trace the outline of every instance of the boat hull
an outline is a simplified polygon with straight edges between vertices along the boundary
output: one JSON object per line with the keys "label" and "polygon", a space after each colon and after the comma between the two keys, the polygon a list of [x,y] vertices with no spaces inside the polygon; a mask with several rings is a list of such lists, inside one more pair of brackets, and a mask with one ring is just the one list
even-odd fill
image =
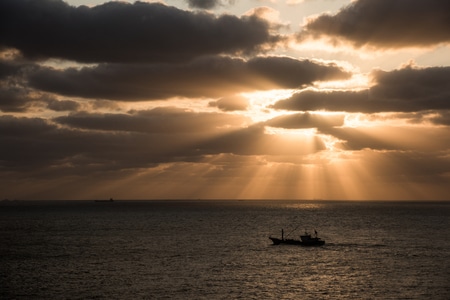
{"label": "boat hull", "polygon": [[326,243],[324,242],[326,241],[320,240],[302,241],[293,239],[282,239],[270,237],[269,238],[273,243],[273,245],[287,244],[288,245],[298,245],[308,247],[313,247],[322,246]]}

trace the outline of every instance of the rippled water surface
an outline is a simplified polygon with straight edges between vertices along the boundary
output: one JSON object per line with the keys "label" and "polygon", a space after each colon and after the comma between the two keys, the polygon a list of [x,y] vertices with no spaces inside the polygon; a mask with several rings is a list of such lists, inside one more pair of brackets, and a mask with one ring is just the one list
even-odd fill
{"label": "rippled water surface", "polygon": [[[315,201],[117,201],[110,203],[80,201],[76,202],[4,202],[0,204],[0,297],[7,299],[224,299],[450,299],[450,203],[323,202]],[[306,229],[311,231],[315,228],[326,242],[325,246],[317,248],[283,245],[273,246],[267,236],[279,236],[281,228],[294,239]]]}

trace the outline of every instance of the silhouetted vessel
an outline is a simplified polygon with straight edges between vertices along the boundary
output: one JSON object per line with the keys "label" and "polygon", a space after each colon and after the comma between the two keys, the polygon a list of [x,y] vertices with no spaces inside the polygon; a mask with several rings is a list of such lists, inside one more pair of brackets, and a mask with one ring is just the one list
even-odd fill
{"label": "silhouetted vessel", "polygon": [[306,231],[304,235],[300,235],[300,240],[292,239],[285,239],[284,236],[284,231],[283,229],[281,230],[282,236],[281,234],[281,239],[272,237],[268,238],[272,241],[274,245],[286,244],[290,245],[311,246],[323,246],[326,242],[317,236],[317,231],[315,231],[315,237],[311,236],[311,234]]}
{"label": "silhouetted vessel", "polygon": [[96,202],[101,202],[106,203],[104,202],[110,203],[114,201],[113,198],[108,199],[110,200],[93,200]]}

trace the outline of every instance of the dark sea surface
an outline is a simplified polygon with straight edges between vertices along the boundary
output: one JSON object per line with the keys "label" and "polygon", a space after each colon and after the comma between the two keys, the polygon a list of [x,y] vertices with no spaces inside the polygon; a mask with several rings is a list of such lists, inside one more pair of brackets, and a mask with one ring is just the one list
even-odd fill
{"label": "dark sea surface", "polygon": [[[111,203],[88,201],[2,201],[0,207],[0,298],[5,299],[450,299],[450,202],[337,202],[315,201],[115,201]],[[325,246],[313,248],[289,245],[272,246],[268,236],[280,236],[281,228],[294,239],[306,229],[313,232],[315,228],[326,242]]]}

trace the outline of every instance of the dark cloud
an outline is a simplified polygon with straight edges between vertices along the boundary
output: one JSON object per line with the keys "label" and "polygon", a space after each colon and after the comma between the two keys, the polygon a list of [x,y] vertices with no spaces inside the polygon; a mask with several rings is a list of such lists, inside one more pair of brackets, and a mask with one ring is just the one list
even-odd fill
{"label": "dark cloud", "polygon": [[450,126],[450,109],[448,110],[435,110],[423,111],[411,113],[403,113],[395,114],[388,117],[391,118],[406,119],[409,123],[416,124],[430,124],[437,125]]}
{"label": "dark cloud", "polygon": [[286,57],[257,57],[248,61],[249,68],[259,76],[262,81],[268,81],[268,83],[274,83],[275,87],[290,88],[298,88],[302,86],[310,85],[316,81],[327,81],[332,80],[347,79],[351,77],[351,73],[346,71],[341,67],[332,63],[327,64],[305,59],[303,60],[299,60]]}
{"label": "dark cloud", "polygon": [[425,127],[403,126],[378,126],[376,127],[359,127],[355,128],[349,127],[324,127],[320,128],[321,133],[327,134],[341,140],[340,147],[345,150],[360,150],[364,149],[379,150],[404,151],[436,152],[450,150],[450,128],[446,127],[432,129]]}
{"label": "dark cloud", "polygon": [[75,111],[79,110],[81,106],[78,102],[70,100],[62,100],[50,99],[47,104],[47,108],[51,110],[60,112],[61,111]]}
{"label": "dark cloud", "polygon": [[18,59],[2,60],[0,58],[0,111],[5,112],[26,112],[34,108],[42,108],[46,107],[51,110],[58,111],[73,111],[79,109],[80,105],[76,101],[68,100],[58,100],[54,97],[45,93],[38,92],[29,87],[25,74],[28,74],[39,68],[37,65]]}
{"label": "dark cloud", "polygon": [[31,89],[27,87],[26,79],[24,81],[24,75],[35,67],[33,64],[13,59],[7,60],[0,58],[0,111],[7,112],[23,112],[28,110],[33,101],[35,101],[37,97],[31,97],[30,93]]}
{"label": "dark cloud", "polygon": [[0,80],[6,79],[7,77],[17,74],[18,72],[21,68],[21,66],[13,62],[9,61],[5,61],[0,59]]}
{"label": "dark cloud", "polygon": [[441,125],[450,126],[450,110],[445,110],[447,111],[442,111],[437,113],[433,115],[430,119],[434,124]]}
{"label": "dark cloud", "polygon": [[[5,137],[17,137],[28,136],[28,137],[41,135],[50,132],[56,128],[45,120],[40,118],[17,118],[13,116],[9,115],[5,115],[0,117],[0,136]],[[0,148],[5,148],[4,146]]]}
{"label": "dark cloud", "polygon": [[228,4],[229,5],[234,3],[236,1],[232,0],[225,1],[223,0],[188,0],[188,3],[189,7],[205,9],[211,9],[216,7],[221,6]]}
{"label": "dark cloud", "polygon": [[304,27],[303,31],[299,34],[299,38],[311,37],[315,38],[326,37],[330,38],[334,43],[338,43],[342,40],[347,40],[356,47],[369,46],[379,48],[424,47],[450,42],[450,2],[439,0],[398,0],[394,1],[388,0],[358,0],[343,8],[336,15],[323,14],[309,21]]}
{"label": "dark cloud", "polygon": [[2,31],[0,38],[0,46],[18,48],[26,57],[37,58],[60,58],[83,62],[168,62],[189,60],[200,55],[243,52],[249,53],[271,45],[279,41],[280,37],[271,34],[270,23],[255,16],[245,16],[240,18],[229,15],[215,16],[211,14],[185,11],[158,3],[135,2],[133,5],[125,2],[110,2],[90,8],[86,6],[73,7],[60,0],[2,0],[0,4],[0,27]]}
{"label": "dark cloud", "polygon": [[446,110],[450,109],[450,67],[435,67],[420,69],[409,66],[404,68],[388,72],[382,71],[376,71],[372,74],[375,85],[368,90],[356,91],[336,91],[324,92],[308,90],[300,92],[285,100],[282,100],[273,105],[274,108],[300,111],[317,110],[357,112],[371,113],[376,112],[412,112],[426,110]]}
{"label": "dark cloud", "polygon": [[152,133],[167,134],[194,133],[218,133],[221,127],[238,127],[249,121],[242,116],[218,113],[199,113],[173,107],[163,107],[145,111],[132,111],[128,114],[99,114],[82,112],[56,118],[55,121],[61,124],[68,125],[75,128],[95,130]]}
{"label": "dark cloud", "polygon": [[0,143],[3,145],[0,148],[0,168],[9,167],[13,167],[19,169],[23,168],[32,169],[33,167],[47,165],[76,154],[77,149],[84,146],[76,143],[70,142],[71,137],[65,134],[69,132],[59,130],[53,125],[43,119],[37,118],[18,118],[11,116],[0,116]]}
{"label": "dark cloud", "polygon": [[222,98],[216,101],[212,101],[208,104],[213,107],[216,107],[223,111],[242,111],[247,109],[249,104],[249,103],[248,99],[242,96],[236,95],[232,96],[228,97]]}
{"label": "dark cloud", "polygon": [[34,100],[29,98],[28,93],[19,87],[14,87],[2,86],[0,83],[0,110],[4,112],[23,112],[27,110],[29,106],[29,103]]}
{"label": "dark cloud", "polygon": [[415,105],[419,109],[443,109],[450,108],[450,67],[415,68],[410,65],[402,69],[395,70],[388,72],[379,70],[372,73],[373,78],[376,83],[370,90],[373,97],[377,98],[396,99],[408,101],[412,106]]}
{"label": "dark cloud", "polygon": [[405,120],[408,124],[439,125],[450,125],[450,110],[422,110],[424,111],[410,112],[405,112],[383,113],[377,113],[365,116],[369,122],[383,122],[391,120]]}
{"label": "dark cloud", "polygon": [[329,127],[342,126],[344,123],[344,115],[326,115],[306,113],[297,113],[299,114],[294,114],[277,117],[265,122],[267,126],[284,128],[289,129],[294,129],[317,128]]}
{"label": "dark cloud", "polygon": [[369,107],[373,102],[368,102],[368,90],[355,92],[351,91],[335,91],[325,92],[309,90],[296,93],[288,99],[279,101],[270,107],[277,109],[281,109],[297,111],[312,111],[316,110],[339,111],[355,112],[366,111],[372,109]]}
{"label": "dark cloud", "polygon": [[[133,168],[143,168],[152,167],[160,163],[195,159],[198,155],[192,145],[199,139],[199,135],[179,134],[175,136],[171,135],[154,133],[150,134],[126,131],[126,123],[122,131],[81,130],[74,128],[58,126],[41,119],[18,118],[4,116],[0,118],[0,141],[3,146],[0,150],[0,167],[14,167],[18,170],[47,170],[53,168],[67,174],[82,174],[100,172],[108,170],[116,171]],[[102,123],[101,116],[97,116],[97,123]]]}
{"label": "dark cloud", "polygon": [[350,74],[341,68],[333,64],[322,64],[307,60],[300,60],[284,57],[257,57],[247,61],[238,58],[220,57],[204,57],[186,64],[153,64],[149,65],[141,64],[126,65],[122,64],[104,64],[94,67],[87,67],[80,69],[71,68],[63,70],[58,70],[50,68],[43,68],[31,74],[29,78],[30,85],[35,88],[68,96],[76,96],[88,98],[100,98],[116,100],[145,100],[164,99],[177,96],[186,97],[221,97],[243,92],[281,88],[298,88],[319,81],[348,78]]}
{"label": "dark cloud", "polygon": [[0,116],[0,168],[14,167],[18,170],[57,170],[66,174],[77,174],[101,172],[107,170],[118,171],[133,168],[139,169],[153,167],[162,163],[199,161],[207,156],[225,153],[236,155],[288,155],[309,154],[326,149],[320,137],[300,139],[287,139],[266,133],[263,126],[243,127],[237,126],[246,121],[244,117],[213,113],[195,113],[172,108],[160,109],[148,111],[136,111],[129,114],[96,114],[80,113],[54,119],[55,122],[38,118],[19,118],[11,116]]}
{"label": "dark cloud", "polygon": [[22,86],[9,86],[0,82],[0,111],[5,112],[26,112],[35,107],[47,108],[54,111],[76,111],[81,107],[78,102],[71,100],[58,100],[49,95],[41,94],[32,95],[33,93],[28,89]]}

